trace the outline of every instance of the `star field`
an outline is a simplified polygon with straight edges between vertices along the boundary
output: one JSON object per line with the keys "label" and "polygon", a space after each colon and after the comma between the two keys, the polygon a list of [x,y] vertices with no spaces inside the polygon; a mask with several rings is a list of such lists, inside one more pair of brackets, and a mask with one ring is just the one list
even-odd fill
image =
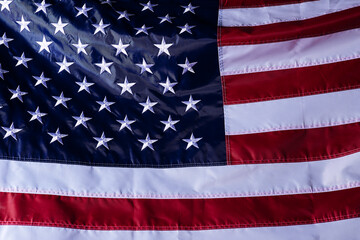
{"label": "star field", "polygon": [[43,0],[35,2],[3,0],[0,4],[0,100],[0,134],[4,135],[0,147],[1,155],[22,158],[91,165],[161,167],[224,164],[225,145],[221,88],[217,59],[216,29],[217,15],[217,1],[198,0],[163,1],[60,1]]}

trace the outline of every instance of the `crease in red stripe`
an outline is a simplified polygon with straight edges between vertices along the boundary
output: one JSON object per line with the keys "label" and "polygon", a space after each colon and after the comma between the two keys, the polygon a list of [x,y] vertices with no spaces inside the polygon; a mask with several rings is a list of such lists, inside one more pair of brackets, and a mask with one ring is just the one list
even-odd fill
{"label": "crease in red stripe", "polygon": [[340,157],[355,153],[360,151],[360,123],[349,124],[329,127],[309,129],[291,130],[241,135],[233,135],[228,137],[229,150],[230,154],[228,161],[231,165],[242,164],[271,163],[292,162],[301,162],[322,160]]}
{"label": "crease in red stripe", "polygon": [[221,0],[221,8],[225,9],[228,8],[252,8],[257,7],[274,6],[279,5],[296,4],[304,2],[319,1],[317,0]]}
{"label": "crease in red stripe", "polygon": [[360,75],[358,69],[360,69],[360,59],[355,59],[346,61],[315,66],[255,73],[244,74],[223,76],[224,104],[228,105],[254,102],[272,100],[284,98],[295,97],[354,89],[360,87]]}
{"label": "crease in red stripe", "polygon": [[0,224],[51,226],[84,229],[113,230],[190,230],[213,229],[272,226],[282,226],[325,222],[356,217],[360,216],[360,187],[351,189],[321,193],[258,197],[203,199],[118,199],[88,198],[33,194],[13,193],[0,193]]}
{"label": "crease in red stripe", "polygon": [[284,22],[250,27],[221,27],[220,31],[221,35],[221,42],[219,42],[219,46],[239,45],[250,44],[258,44],[275,42],[291,40],[295,39],[320,36],[342,31],[348,30],[360,27],[360,7],[357,7],[349,9],[313,18],[299,21]]}

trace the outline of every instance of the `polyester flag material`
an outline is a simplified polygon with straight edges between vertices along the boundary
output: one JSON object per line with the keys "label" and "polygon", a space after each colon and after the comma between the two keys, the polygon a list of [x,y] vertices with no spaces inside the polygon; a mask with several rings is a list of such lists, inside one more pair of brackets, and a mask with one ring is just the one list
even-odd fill
{"label": "polyester flag material", "polygon": [[357,239],[360,222],[360,106],[359,102],[360,64],[360,2],[356,0],[200,0],[154,1],[122,0],[118,1],[32,0],[0,0],[0,132],[3,136],[0,145],[0,239],[12,240],[25,239],[45,240],[148,239],[166,240],[203,239],[255,240],[302,239]]}

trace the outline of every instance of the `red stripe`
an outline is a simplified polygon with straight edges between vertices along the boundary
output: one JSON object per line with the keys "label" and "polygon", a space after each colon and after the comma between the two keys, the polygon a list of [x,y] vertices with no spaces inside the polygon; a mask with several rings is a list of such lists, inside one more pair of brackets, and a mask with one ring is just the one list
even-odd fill
{"label": "red stripe", "polygon": [[227,163],[231,164],[275,163],[284,162],[299,162],[312,161],[335,158],[351,154],[360,151],[360,123],[349,124],[330,127],[295,130],[280,131],[252,134],[228,136],[229,158]]}
{"label": "red stripe", "polygon": [[305,2],[316,1],[318,0],[221,0],[221,8],[245,8],[256,7],[273,6],[278,5],[295,4]]}
{"label": "red stripe", "polygon": [[0,193],[0,224],[9,225],[26,225],[49,226],[84,229],[113,230],[191,230],[271,226],[280,226],[302,224],[307,224],[332,221],[360,216],[360,188],[351,189],[331,192],[311,194],[301,194],[265,197],[205,199],[113,199],[69,197],[50,195],[24,194],[14,193]]}
{"label": "red stripe", "polygon": [[270,100],[293,97],[303,96],[352,89],[360,87],[360,75],[358,71],[353,71],[360,68],[360,59],[356,59],[347,61],[308,67],[272,71],[246,74],[222,76],[223,86],[224,104],[228,105]]}
{"label": "red stripe", "polygon": [[250,27],[221,27],[220,32],[221,36],[219,44],[221,46],[235,45],[252,44],[257,44],[290,40],[308,37],[312,37],[324,35],[332,33],[360,27],[360,7],[354,8],[305,20],[300,21],[286,22]]}

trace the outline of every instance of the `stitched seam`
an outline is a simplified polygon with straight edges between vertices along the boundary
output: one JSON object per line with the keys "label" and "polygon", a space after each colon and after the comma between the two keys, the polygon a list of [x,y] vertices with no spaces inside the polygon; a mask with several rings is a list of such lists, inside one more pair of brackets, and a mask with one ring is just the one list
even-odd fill
{"label": "stitched seam", "polygon": [[310,34],[298,35],[290,37],[277,38],[262,40],[255,40],[239,41],[241,40],[235,41],[230,40],[226,41],[222,41],[222,45],[219,46],[223,46],[241,45],[254,44],[260,44],[277,42],[282,41],[294,40],[304,38],[316,37],[325,35],[351,29],[358,28],[360,25],[358,24],[353,25],[355,26],[349,25],[342,27],[336,28],[330,31],[326,31],[317,33]]}
{"label": "stitched seam", "polygon": [[[219,57],[219,61],[220,75],[223,75],[220,73],[224,71],[223,55],[223,52],[221,47],[219,47],[220,46],[222,45],[220,44],[219,43],[218,49]],[[218,29],[221,29],[222,18],[222,14],[223,13],[219,12],[219,25]],[[219,41],[221,41],[221,38],[219,38]]]}
{"label": "stitched seam", "polygon": [[[228,129],[227,122],[226,124],[225,111],[227,110],[225,110],[226,98],[226,91],[225,82],[222,76],[221,77],[223,93],[223,100],[224,106],[223,104],[224,120],[224,128],[227,129]],[[230,156],[230,143],[229,138],[226,134],[225,136],[226,152],[226,159],[227,165],[231,165]]]}
{"label": "stitched seam", "polygon": [[91,229],[104,230],[113,230],[118,229],[124,230],[128,229],[147,230],[155,229],[160,230],[198,230],[203,229],[226,228],[236,228],[249,227],[272,226],[293,225],[306,224],[328,222],[345,219],[359,217],[360,213],[356,210],[355,213],[336,216],[332,217],[314,218],[310,220],[295,220],[275,221],[259,223],[239,224],[219,224],[213,225],[191,226],[184,226],[180,225],[170,226],[106,226],[94,226],[82,224],[71,224],[56,222],[51,223],[49,222],[22,221],[0,221],[0,224],[4,225],[8,224],[23,225],[52,226],[60,227],[77,228]]}
{"label": "stitched seam", "polygon": [[[222,15],[221,11],[218,11],[219,25],[217,29],[218,33],[218,43],[219,65],[220,73],[223,71],[223,59],[222,61],[223,55],[222,50],[219,46],[221,46],[222,45],[221,40],[222,39],[221,35]],[[228,141],[228,137],[225,135],[224,134],[225,139],[226,161],[227,165],[230,165],[229,160],[230,162],[230,145],[229,147],[230,142]],[[226,93],[225,82],[223,76],[220,74],[221,83],[223,98],[223,102],[225,105],[226,97]],[[224,128],[226,129],[225,113],[225,109],[223,104],[224,120]],[[219,0],[219,9],[221,9],[223,1],[224,0]]]}
{"label": "stitched seam", "polygon": [[251,159],[234,160],[231,162],[236,163],[252,163],[277,162],[281,162],[300,161],[307,161],[322,160],[326,160],[334,158],[340,157],[359,152],[360,148],[356,148],[351,150],[350,150],[339,153],[321,156],[313,157],[291,158],[293,157],[286,158],[268,159],[255,160]]}
{"label": "stitched seam", "polygon": [[228,135],[226,135],[226,131],[227,132],[229,128],[228,123],[226,119],[228,114],[227,113],[227,109],[224,105],[223,109],[224,113],[224,122],[225,128],[226,150],[226,159],[227,157],[226,161],[230,166],[231,164],[231,152],[230,139]]}
{"label": "stitched seam", "polygon": [[276,191],[273,190],[269,191],[264,191],[243,193],[239,192],[227,193],[201,194],[128,194],[106,193],[79,193],[71,191],[45,190],[32,189],[10,188],[0,188],[0,191],[4,192],[17,193],[40,194],[60,195],[64,196],[73,197],[102,198],[134,198],[138,199],[142,198],[159,199],[183,199],[212,198],[247,197],[252,197],[275,196],[279,195],[300,194],[304,194],[319,193],[333,191],[343,190],[360,187],[360,181],[353,181],[348,183],[339,185],[335,185],[327,187],[309,187],[292,190],[288,190]]}
{"label": "stitched seam", "polygon": [[14,156],[0,155],[0,161],[3,160],[26,161],[37,162],[41,163],[47,161],[51,161],[51,163],[64,164],[70,164],[84,166],[117,167],[141,168],[148,167],[162,169],[160,168],[177,167],[189,167],[204,166],[202,167],[211,166],[222,166],[227,164],[225,162],[220,160],[212,162],[206,163],[192,163],[170,164],[159,165],[151,164],[129,164],[107,163],[102,163],[90,162],[92,163],[78,161],[74,161],[66,159],[44,158],[37,158],[20,156],[18,157]]}
{"label": "stitched seam", "polygon": [[[332,11],[322,12],[322,14],[320,15],[314,15],[303,18],[299,17],[297,18],[279,19],[274,20],[270,21],[264,21],[260,23],[252,24],[246,24],[236,23],[234,24],[232,23],[231,27],[252,27],[270,24],[282,22],[303,21],[301,20],[304,20],[314,18],[328,14],[339,12],[349,9],[353,8],[358,7],[360,6],[360,4],[355,4],[347,8],[339,9]],[[221,12],[223,11],[218,11]]]}
{"label": "stitched seam", "polygon": [[271,128],[262,128],[254,130],[238,131],[231,131],[231,133],[228,132],[230,131],[226,131],[226,134],[231,136],[232,135],[239,135],[252,134],[268,132],[277,131],[287,130],[291,130],[310,129],[315,128],[330,127],[335,126],[342,125],[359,122],[360,118],[349,118],[349,119],[341,121],[335,121],[331,122],[331,124],[324,123],[314,124],[307,124],[306,126],[302,125],[290,125],[277,127]]}
{"label": "stitched seam", "polygon": [[228,165],[232,165],[231,162],[232,164],[231,153],[231,144],[229,136],[226,136],[227,152],[227,163]]}
{"label": "stitched seam", "polygon": [[225,9],[248,8],[266,7],[275,6],[280,6],[284,5],[293,4],[301,3],[314,1],[316,0],[292,0],[294,1],[289,1],[286,3],[273,3],[261,4],[257,4],[249,6],[240,6],[242,5],[236,6],[225,6],[227,7],[222,6],[221,9]]}
{"label": "stitched seam", "polygon": [[226,71],[222,72],[222,76],[238,74],[243,74],[256,72],[260,72],[276,70],[288,69],[295,68],[311,66],[321,65],[329,63],[333,63],[355,59],[356,59],[360,58],[360,54],[357,54],[357,55],[345,57],[340,58],[340,57],[330,60],[318,60],[310,62],[304,63],[291,64],[287,65],[282,65],[271,67],[263,67],[265,66],[257,67],[253,68],[249,70],[238,70]]}
{"label": "stitched seam", "polygon": [[301,93],[291,94],[284,95],[286,94],[276,96],[268,97],[254,98],[250,98],[242,100],[234,100],[230,101],[228,100],[224,103],[228,105],[236,104],[247,103],[263,101],[270,100],[274,100],[278,99],[296,97],[301,96],[305,96],[319,94],[333,92],[345,90],[360,88],[360,84],[357,84],[357,85],[341,87],[333,88],[331,88],[324,90],[305,91]]}

